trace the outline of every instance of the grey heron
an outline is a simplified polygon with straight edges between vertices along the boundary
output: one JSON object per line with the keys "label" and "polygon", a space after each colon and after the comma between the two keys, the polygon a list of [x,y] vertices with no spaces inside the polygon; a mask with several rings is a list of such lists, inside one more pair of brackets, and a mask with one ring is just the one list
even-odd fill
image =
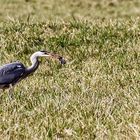
{"label": "grey heron", "polygon": [[8,88],[12,86],[12,87],[17,83],[23,79],[27,77],[34,72],[35,72],[35,71],[38,67],[39,66],[39,62],[38,58],[41,57],[51,57],[57,59],[62,63],[60,64],[65,64],[66,62],[64,58],[56,54],[48,52],[49,51],[39,51],[34,53],[33,53],[30,58],[32,65],[30,67],[26,67],[20,62],[15,62],[3,65],[4,66],[0,66],[0,89],[4,89]]}

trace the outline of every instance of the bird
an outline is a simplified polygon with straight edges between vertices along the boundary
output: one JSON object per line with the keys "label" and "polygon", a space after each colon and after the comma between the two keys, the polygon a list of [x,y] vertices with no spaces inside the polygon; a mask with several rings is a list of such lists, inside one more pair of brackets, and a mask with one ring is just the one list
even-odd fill
{"label": "bird", "polygon": [[59,60],[61,64],[65,64],[66,62],[66,60],[61,56],[60,56],[57,54],[46,51],[36,51],[38,52],[33,53],[30,58],[32,65],[28,67],[24,66],[25,65],[20,62],[14,62],[6,64],[2,66],[0,66],[0,89],[4,90],[8,88],[12,87],[22,80],[24,79],[35,72],[37,69],[40,63],[39,59],[37,58],[42,57],[49,57],[54,58]]}

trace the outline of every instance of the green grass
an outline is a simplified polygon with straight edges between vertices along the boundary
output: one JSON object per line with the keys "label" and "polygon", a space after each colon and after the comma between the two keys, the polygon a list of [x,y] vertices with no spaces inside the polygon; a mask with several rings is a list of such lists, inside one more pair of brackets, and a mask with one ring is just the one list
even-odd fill
{"label": "green grass", "polygon": [[139,9],[140,5],[140,1],[138,0],[87,0],[77,0],[79,1],[73,0],[70,1],[66,0],[38,0],[0,0],[0,6],[1,4],[0,13],[0,19],[3,21],[8,20],[12,20],[15,18],[27,19],[28,16],[31,16],[33,21],[35,22],[39,20],[39,21],[58,20],[70,20],[74,18],[75,19],[85,19],[92,20],[98,18],[102,18],[106,17],[111,18],[129,17],[131,16],[136,17],[140,15]]}
{"label": "green grass", "polygon": [[[133,9],[138,9],[140,3],[136,1],[107,1],[97,1],[91,2],[91,0],[86,1],[82,0],[69,2],[63,1],[50,1],[43,2],[43,0],[38,1],[34,0],[27,2],[19,0],[6,1],[0,0],[2,7],[7,7],[0,10],[0,17],[1,21],[0,26],[0,65],[14,61],[19,60],[27,66],[31,64],[29,58],[34,51],[43,50],[48,50],[64,56],[67,60],[67,65],[61,66],[57,61],[51,60],[41,59],[41,65],[34,75],[20,82],[14,89],[14,97],[11,101],[8,96],[8,91],[1,92],[0,97],[0,139],[7,140],[40,139],[38,140],[49,139],[73,139],[79,140],[84,139],[109,140],[120,140],[124,139],[137,140],[140,138],[140,53],[140,20]],[[34,10],[30,13],[24,8],[28,5],[30,10],[34,7],[39,10]],[[72,10],[77,15],[81,17],[71,15]],[[87,9],[86,5],[92,5],[92,8]],[[6,14],[11,18],[6,20]],[[96,13],[91,14],[95,9]],[[43,18],[47,15],[47,19]],[[47,10],[46,6],[50,7]],[[109,12],[111,9],[113,13]]]}

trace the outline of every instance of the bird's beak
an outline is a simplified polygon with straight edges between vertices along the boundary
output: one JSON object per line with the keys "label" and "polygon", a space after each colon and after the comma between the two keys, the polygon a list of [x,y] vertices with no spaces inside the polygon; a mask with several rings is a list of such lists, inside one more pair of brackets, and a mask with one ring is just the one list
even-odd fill
{"label": "bird's beak", "polygon": [[59,60],[61,64],[66,64],[66,60],[61,56],[60,56],[57,54],[52,53],[48,52],[46,52],[46,54],[55,59]]}

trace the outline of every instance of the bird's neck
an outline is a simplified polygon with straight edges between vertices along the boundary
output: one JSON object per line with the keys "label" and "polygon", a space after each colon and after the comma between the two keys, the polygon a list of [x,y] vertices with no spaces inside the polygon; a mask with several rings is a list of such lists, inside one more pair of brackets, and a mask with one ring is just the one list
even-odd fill
{"label": "bird's neck", "polygon": [[38,68],[39,64],[38,56],[37,56],[34,54],[33,54],[30,59],[32,64],[31,66],[27,68],[27,73],[30,74],[34,72],[36,72],[34,71]]}

